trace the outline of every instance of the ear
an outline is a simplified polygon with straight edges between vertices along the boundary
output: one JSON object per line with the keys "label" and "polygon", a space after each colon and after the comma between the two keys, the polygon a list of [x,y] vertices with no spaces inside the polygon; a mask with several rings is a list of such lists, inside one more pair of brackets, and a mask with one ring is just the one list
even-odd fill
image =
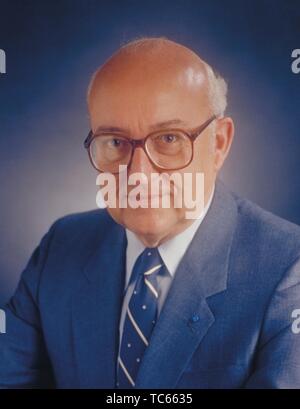
{"label": "ear", "polygon": [[234,123],[231,117],[225,117],[223,118],[217,119],[216,131],[215,140],[215,159],[214,164],[216,172],[220,170],[230,150],[234,135]]}

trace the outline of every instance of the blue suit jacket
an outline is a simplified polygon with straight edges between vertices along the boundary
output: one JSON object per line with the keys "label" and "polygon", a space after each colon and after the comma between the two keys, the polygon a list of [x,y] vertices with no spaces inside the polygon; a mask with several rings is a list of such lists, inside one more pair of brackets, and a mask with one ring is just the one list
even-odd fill
{"label": "blue suit jacket", "polygon": [[[252,203],[229,192],[222,183],[218,181],[212,205],[178,268],[167,298],[140,367],[136,383],[137,388],[300,388],[300,336],[292,332],[292,311],[300,307],[300,228],[265,211]],[[0,335],[0,387],[26,387],[53,386],[61,388],[114,388],[116,380],[116,365],[119,336],[118,332],[125,273],[126,238],[124,228],[114,222],[104,209],[64,217],[56,221],[33,254],[22,276],[15,294],[5,308],[7,319],[7,333]],[[191,318],[196,315],[200,316],[198,321]]]}

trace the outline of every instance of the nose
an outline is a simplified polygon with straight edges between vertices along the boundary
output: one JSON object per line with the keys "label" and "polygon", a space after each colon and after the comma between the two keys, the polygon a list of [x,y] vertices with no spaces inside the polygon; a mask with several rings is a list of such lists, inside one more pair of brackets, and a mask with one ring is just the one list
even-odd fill
{"label": "nose", "polygon": [[129,171],[129,174],[134,173],[142,173],[146,175],[146,176],[150,176],[155,170],[153,165],[150,161],[146,153],[142,147],[140,146],[139,146],[135,148],[132,159]]}

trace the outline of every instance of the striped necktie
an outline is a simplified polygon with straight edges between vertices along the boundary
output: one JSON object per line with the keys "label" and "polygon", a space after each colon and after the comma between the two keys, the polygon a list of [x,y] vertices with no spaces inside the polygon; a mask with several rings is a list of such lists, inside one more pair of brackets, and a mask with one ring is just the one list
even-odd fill
{"label": "striped necktie", "polygon": [[118,381],[117,386],[120,388],[134,388],[136,377],[145,350],[148,346],[151,334],[157,319],[157,304],[159,293],[157,282],[157,275],[162,269],[163,263],[157,248],[146,248],[138,258],[133,268],[131,278],[136,280],[134,289],[127,308],[124,324],[120,352],[118,362]]}

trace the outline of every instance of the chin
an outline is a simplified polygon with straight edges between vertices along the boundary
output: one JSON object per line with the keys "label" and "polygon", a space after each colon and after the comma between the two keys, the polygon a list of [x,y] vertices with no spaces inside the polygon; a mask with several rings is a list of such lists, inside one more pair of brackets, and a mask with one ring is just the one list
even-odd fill
{"label": "chin", "polygon": [[121,224],[139,236],[158,238],[168,234],[171,229],[175,226],[178,221],[178,217],[174,209],[144,209],[140,208],[136,209],[128,209],[113,209],[109,211],[111,215],[115,220],[117,222]]}

